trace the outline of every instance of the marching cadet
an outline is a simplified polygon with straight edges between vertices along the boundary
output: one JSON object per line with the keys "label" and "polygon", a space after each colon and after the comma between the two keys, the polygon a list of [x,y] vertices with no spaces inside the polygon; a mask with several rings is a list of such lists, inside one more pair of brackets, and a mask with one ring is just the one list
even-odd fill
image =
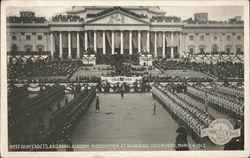
{"label": "marching cadet", "polygon": [[65,106],[68,105],[68,99],[66,95],[65,100]]}
{"label": "marching cadet", "polygon": [[156,115],[156,100],[154,100],[153,109],[153,115]]}
{"label": "marching cadet", "polygon": [[96,112],[97,114],[100,110],[99,96],[96,96]]}
{"label": "marching cadet", "polygon": [[124,98],[124,93],[125,89],[123,85],[122,85],[120,89],[121,97],[122,98]]}

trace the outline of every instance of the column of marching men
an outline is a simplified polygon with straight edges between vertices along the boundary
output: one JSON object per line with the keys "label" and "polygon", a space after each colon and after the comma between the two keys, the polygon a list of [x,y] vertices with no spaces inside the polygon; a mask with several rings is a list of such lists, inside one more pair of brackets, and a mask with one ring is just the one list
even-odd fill
{"label": "column of marching men", "polygon": [[180,125],[184,125],[188,130],[192,137],[199,143],[200,143],[204,140],[201,138],[201,130],[207,128],[210,124],[215,118],[210,114],[205,112],[198,108],[194,105],[177,96],[169,87],[165,88],[162,86],[155,86],[157,87],[153,88],[153,93],[158,97],[159,97],[162,102],[164,106],[169,112],[172,116]]}
{"label": "column of marching men", "polygon": [[65,104],[64,106],[53,113],[52,114],[49,120],[49,128],[38,137],[40,137],[37,143],[46,143],[48,144],[58,142],[56,143],[63,144],[67,144],[66,150],[72,150],[71,133],[74,126],[91,104],[96,95],[96,91],[95,87],[91,87],[87,86],[82,91],[80,85],[74,87],[74,97],[69,103],[67,97],[65,100]]}
{"label": "column of marching men", "polygon": [[200,98],[203,103],[206,99],[208,101],[208,105],[218,110],[223,113],[226,113],[231,115],[235,118],[240,118],[240,119],[244,117],[244,103],[243,101],[238,99],[239,98],[230,98],[224,94],[204,88],[199,88],[194,86],[188,85],[188,94],[191,94],[191,98],[192,96]]}
{"label": "column of marching men", "polygon": [[232,87],[221,86],[217,87],[219,91],[220,91],[224,93],[229,94],[236,97],[242,97],[243,99],[244,95],[244,90],[243,89],[239,89]]}

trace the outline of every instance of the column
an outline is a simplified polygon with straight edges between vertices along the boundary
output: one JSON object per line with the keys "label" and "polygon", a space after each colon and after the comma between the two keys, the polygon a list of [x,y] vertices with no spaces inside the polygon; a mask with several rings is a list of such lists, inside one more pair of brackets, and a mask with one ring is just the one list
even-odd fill
{"label": "column", "polygon": [[183,55],[182,42],[182,33],[180,31],[179,36],[179,41],[180,39],[179,44],[179,57],[180,59]]}
{"label": "column", "polygon": [[24,51],[25,51],[24,45],[25,47],[24,43],[25,45],[25,35],[26,34],[22,33],[21,32],[22,44],[21,50]]}
{"label": "column", "polygon": [[60,50],[59,54],[59,58],[62,58],[62,32],[60,32],[59,35],[59,43],[60,47],[59,45]]}
{"label": "column", "polygon": [[157,32],[155,30],[154,35],[154,57],[157,57]]}
{"label": "column", "polygon": [[103,54],[106,54],[106,46],[105,35],[105,31],[103,29]]}
{"label": "column", "polygon": [[132,31],[129,31],[129,54],[132,55]]}
{"label": "column", "polygon": [[53,32],[50,32],[50,45],[51,57],[54,58],[53,44]]}
{"label": "column", "polygon": [[48,44],[49,46],[49,39],[48,35],[49,37],[48,33],[44,33],[45,38],[46,42],[45,40],[46,43],[44,47],[44,51],[49,51]]}
{"label": "column", "polygon": [[121,29],[120,33],[122,34],[120,36],[121,40],[120,38],[121,42],[120,54],[124,54],[123,45],[123,31]]}
{"label": "column", "polygon": [[96,31],[94,31],[94,51],[97,52],[97,45],[96,42],[97,40],[96,37],[97,39],[96,35]]}
{"label": "column", "polygon": [[68,32],[68,58],[69,58],[73,57],[71,55],[71,34],[72,33]]}
{"label": "column", "polygon": [[141,33],[139,29],[138,32],[138,52],[141,52]]}
{"label": "column", "polygon": [[235,33],[232,33],[232,51],[234,54],[232,55],[236,55],[236,51],[234,39]]}
{"label": "column", "polygon": [[183,36],[183,44],[184,46],[183,45],[184,49],[183,47],[184,51],[185,55],[187,52],[186,39],[187,41],[187,33],[184,33]]}
{"label": "column", "polygon": [[80,58],[80,47],[79,36],[79,32],[77,32],[77,58]]}
{"label": "column", "polygon": [[174,54],[173,45],[173,32],[171,32],[171,58],[174,58]]}
{"label": "column", "polygon": [[85,31],[85,36],[84,34],[85,38],[85,42],[84,40],[85,44],[85,51],[87,51],[88,46],[88,42],[87,31]]}
{"label": "column", "polygon": [[162,40],[163,44],[163,47],[162,50],[163,48],[162,53],[162,57],[165,58],[165,32],[163,30],[163,42]]}
{"label": "column", "polygon": [[112,49],[112,54],[114,54],[114,32],[113,30],[111,34],[112,38],[112,47],[111,45]]}
{"label": "column", "polygon": [[206,33],[206,52],[209,52],[211,55],[211,50],[209,44],[209,33]]}
{"label": "column", "polygon": [[147,51],[150,52],[150,42],[149,35],[149,31],[147,31]]}
{"label": "column", "polygon": [[34,37],[33,47],[33,51],[36,51],[36,44],[37,38],[36,33],[32,33],[33,36],[34,34],[33,38]]}
{"label": "column", "polygon": [[195,54],[197,54],[199,52],[198,47],[198,40],[197,42],[198,38],[198,33],[195,33]]}

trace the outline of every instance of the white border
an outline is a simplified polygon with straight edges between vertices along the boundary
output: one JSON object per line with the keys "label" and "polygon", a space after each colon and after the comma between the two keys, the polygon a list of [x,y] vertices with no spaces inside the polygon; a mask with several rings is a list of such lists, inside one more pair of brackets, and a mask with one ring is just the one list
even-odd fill
{"label": "white border", "polygon": [[[109,1],[111,0],[104,1],[96,0],[98,1],[93,1],[88,0],[82,1],[64,1],[60,0],[56,1],[41,0],[39,1],[2,1],[1,4],[1,84],[1,127],[1,135],[0,139],[1,141],[0,156],[3,157],[167,157],[234,157],[250,157],[249,148],[250,147],[249,140],[249,79],[250,81],[249,72],[249,4],[248,0],[242,1],[243,0],[231,1],[147,1],[149,0],[137,1],[128,0],[126,1],[119,0]],[[7,61],[6,53],[6,7],[9,6],[156,6],[161,6],[244,6],[244,42],[245,64],[245,84],[244,82],[245,88],[245,151],[190,151],[186,152],[166,151],[144,151],[140,152],[136,151],[126,151],[104,152],[8,152],[7,147],[7,117],[7,80],[6,65]]]}

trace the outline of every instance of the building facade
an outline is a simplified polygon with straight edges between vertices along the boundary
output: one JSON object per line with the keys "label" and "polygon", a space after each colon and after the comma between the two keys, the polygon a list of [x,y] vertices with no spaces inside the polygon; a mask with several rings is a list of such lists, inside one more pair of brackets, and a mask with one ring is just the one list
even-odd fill
{"label": "building facade", "polygon": [[106,55],[118,53],[131,55],[135,53],[141,53],[145,52],[150,53],[156,58],[180,58],[188,54],[243,54],[244,46],[244,23],[239,16],[225,21],[208,21],[208,13],[195,13],[194,19],[181,20],[181,18],[174,16],[168,16],[157,7],[72,7],[72,10],[67,11],[65,15],[59,15],[52,17],[49,21],[42,17],[37,17],[31,12],[24,12],[20,13],[20,17],[7,17],[7,50],[9,54],[18,53],[28,53],[33,54],[45,52],[53,57],[68,58],[81,58],[82,54],[89,52],[104,54]]}

